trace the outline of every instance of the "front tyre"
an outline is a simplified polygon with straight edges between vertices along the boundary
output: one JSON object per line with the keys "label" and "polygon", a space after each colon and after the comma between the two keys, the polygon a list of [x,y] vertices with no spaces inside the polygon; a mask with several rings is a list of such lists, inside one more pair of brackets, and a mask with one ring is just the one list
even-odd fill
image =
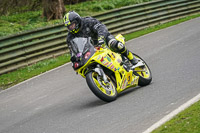
{"label": "front tyre", "polygon": [[90,89],[97,97],[106,102],[111,102],[115,100],[116,100],[117,96],[117,93],[115,85],[114,85],[112,80],[107,76],[107,78],[109,82],[107,83],[106,84],[100,76],[99,76],[97,72],[93,71],[89,72],[86,76],[86,81]]}

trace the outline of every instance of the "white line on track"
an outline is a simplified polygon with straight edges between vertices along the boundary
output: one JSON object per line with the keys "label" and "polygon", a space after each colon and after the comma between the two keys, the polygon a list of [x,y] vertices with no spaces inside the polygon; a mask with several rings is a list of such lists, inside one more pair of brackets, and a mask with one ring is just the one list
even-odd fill
{"label": "white line on track", "polygon": [[157,122],[150,127],[145,131],[142,133],[150,133],[154,130],[159,127],[163,124],[170,120],[179,113],[187,108],[196,102],[200,100],[200,94],[199,94],[193,98],[176,109],[167,115]]}

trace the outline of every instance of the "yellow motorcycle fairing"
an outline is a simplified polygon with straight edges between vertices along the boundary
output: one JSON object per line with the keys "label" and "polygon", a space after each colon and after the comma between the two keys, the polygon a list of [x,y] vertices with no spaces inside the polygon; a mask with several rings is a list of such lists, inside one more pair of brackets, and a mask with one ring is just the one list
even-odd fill
{"label": "yellow motorcycle fairing", "polygon": [[[116,80],[116,89],[118,93],[119,93],[125,89],[128,89],[126,88],[137,86],[138,84],[139,77],[134,75],[132,70],[129,70],[128,72],[124,69],[123,65],[120,65],[120,64],[122,61],[121,55],[112,51],[109,49],[105,47],[98,47],[96,51],[93,55],[85,64],[85,65],[75,71],[77,72],[83,77],[85,78],[85,74],[86,74],[88,70],[87,69],[91,64],[96,63],[101,65],[114,72]],[[98,83],[95,80],[96,84]],[[109,76],[108,74],[107,76]]]}

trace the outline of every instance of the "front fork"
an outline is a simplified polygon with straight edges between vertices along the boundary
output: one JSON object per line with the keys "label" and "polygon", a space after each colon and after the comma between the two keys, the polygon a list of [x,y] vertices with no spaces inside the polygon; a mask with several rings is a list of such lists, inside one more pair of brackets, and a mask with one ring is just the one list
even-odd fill
{"label": "front fork", "polygon": [[96,71],[101,78],[102,76],[102,78],[104,82],[104,83],[108,84],[106,83],[110,83],[109,82],[106,75],[105,74],[101,66],[98,64],[96,68],[94,69],[95,73]]}

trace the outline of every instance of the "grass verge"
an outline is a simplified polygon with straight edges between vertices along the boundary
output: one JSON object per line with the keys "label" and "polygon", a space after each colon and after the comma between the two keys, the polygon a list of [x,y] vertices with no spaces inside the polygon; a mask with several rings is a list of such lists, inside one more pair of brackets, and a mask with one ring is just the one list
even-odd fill
{"label": "grass verge", "polygon": [[65,54],[54,58],[48,59],[41,61],[29,66],[22,68],[19,69],[2,75],[0,75],[0,89],[4,90],[5,89],[17,84],[23,81],[33,77],[40,74],[57,67],[62,65],[70,61],[70,56],[69,54]]}
{"label": "grass verge", "polygon": [[[53,20],[49,21],[48,22],[46,18],[42,18],[42,7],[40,10],[36,11],[30,11],[21,13],[12,13],[16,10],[13,9],[13,11],[10,15],[6,16],[5,15],[3,16],[0,15],[0,37],[1,37],[17,33],[31,30],[39,28],[43,28],[46,26],[50,26],[59,24],[63,23],[63,20],[62,19],[58,20]],[[90,16],[95,14],[104,12],[115,8],[119,8],[125,6],[141,3],[151,1],[153,0],[125,0],[127,1],[121,0],[93,0],[91,1],[87,1],[72,5],[65,5],[66,11],[74,10],[82,16]]]}
{"label": "grass verge", "polygon": [[200,101],[194,104],[193,105],[176,116],[171,120],[167,122],[163,125],[157,129],[152,132],[153,133],[199,133],[200,131]]}
{"label": "grass verge", "polygon": [[[152,1],[154,0],[124,0],[126,1],[122,0],[91,0],[93,1],[88,1],[80,3],[73,5],[67,5],[65,6],[67,11],[73,10],[77,12],[82,16],[89,16],[87,15],[91,16],[95,14],[100,13],[117,8],[118,8],[131,5],[147,2]],[[89,5],[91,6],[88,6]]]}
{"label": "grass verge", "polygon": [[[48,59],[43,61],[41,61],[33,65],[23,68],[20,69],[0,76],[0,87],[1,89],[5,89],[10,87],[14,85],[32,77],[38,75],[56,67],[57,67],[67,62],[69,62],[70,58],[70,56],[68,55],[63,55],[52,59]],[[155,31],[169,27],[188,20],[198,17],[200,17],[200,14],[196,14],[196,15],[189,16],[163,24],[158,25],[151,27],[132,33],[124,35],[124,36],[126,39],[126,41]]]}

